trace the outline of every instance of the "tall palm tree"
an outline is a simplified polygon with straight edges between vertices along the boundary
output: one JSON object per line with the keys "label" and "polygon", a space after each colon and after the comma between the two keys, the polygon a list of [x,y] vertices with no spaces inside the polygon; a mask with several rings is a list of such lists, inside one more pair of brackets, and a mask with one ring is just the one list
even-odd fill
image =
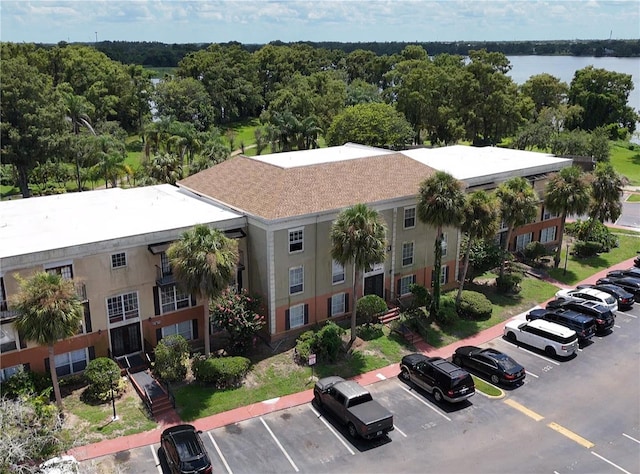
{"label": "tall palm tree", "polygon": [[500,218],[500,212],[497,200],[494,194],[490,194],[483,190],[478,190],[466,196],[461,229],[467,236],[467,246],[464,253],[464,261],[462,273],[459,279],[460,283],[456,299],[457,304],[460,301],[469,264],[470,254],[473,242],[478,239],[486,239],[495,236],[499,228]]}
{"label": "tall palm tree", "polygon": [[370,208],[365,204],[359,203],[342,211],[333,223],[330,231],[331,245],[330,253],[332,258],[344,266],[350,263],[353,267],[353,306],[351,318],[351,331],[350,344],[352,344],[356,337],[357,286],[361,273],[375,264],[384,262],[386,254],[386,226],[380,214],[374,209]]}
{"label": "tall palm tree", "polygon": [[[536,217],[538,206],[538,198],[536,192],[528,181],[522,177],[513,177],[499,185],[496,191],[496,195],[500,201],[500,209],[502,220],[508,227],[504,250],[506,255],[509,251],[509,246],[514,230],[518,227],[533,221]],[[504,276],[505,258],[501,258],[500,276]]]}
{"label": "tall palm tree", "polygon": [[19,333],[27,340],[48,346],[50,373],[53,385],[56,402],[59,408],[62,409],[62,400],[56,371],[54,345],[57,341],[66,339],[78,333],[84,314],[84,308],[77,295],[76,289],[72,280],[68,280],[57,274],[52,274],[45,272],[38,272],[25,281],[16,274],[16,278],[19,282],[21,289],[12,306],[19,312],[14,324]]}
{"label": "tall palm tree", "polygon": [[556,212],[561,214],[561,226],[559,230],[559,241],[554,258],[554,264],[557,269],[561,259],[561,254],[565,224],[567,215],[572,214],[581,214],[587,211],[590,201],[590,192],[588,178],[578,166],[572,166],[563,169],[558,172],[551,175],[545,187],[544,203],[547,209],[552,212]]}
{"label": "tall palm tree", "polygon": [[588,235],[590,235],[594,221],[597,220],[604,223],[605,220],[616,221],[622,212],[621,198],[623,194],[622,183],[622,179],[609,162],[600,162],[596,166],[591,183],[591,200],[589,208],[589,215],[591,219]]}
{"label": "tall palm tree", "polygon": [[434,273],[433,282],[433,295],[430,314],[433,318],[439,310],[440,296],[440,272],[442,257],[442,227],[459,227],[462,221],[465,198],[463,184],[448,173],[442,171],[438,171],[420,183],[417,212],[420,221],[436,228]]}
{"label": "tall palm tree", "polygon": [[206,357],[210,354],[210,323],[209,302],[217,297],[233,282],[238,259],[238,248],[236,240],[227,238],[219,229],[211,229],[205,225],[199,223],[191,230],[184,233],[179,240],[173,242],[167,250],[167,255],[179,286],[185,291],[194,295],[199,299],[206,299],[204,332],[205,352]]}
{"label": "tall palm tree", "polygon": [[[94,109],[86,98],[82,96],[76,95],[71,91],[66,91],[62,93],[66,116],[66,120],[71,123],[73,135],[77,138],[82,128],[87,129],[94,137],[96,134],[90,122],[89,113]],[[82,191],[82,186],[80,168],[80,149],[75,152],[75,160],[76,176],[78,191]],[[75,147],[80,147],[76,141]]]}

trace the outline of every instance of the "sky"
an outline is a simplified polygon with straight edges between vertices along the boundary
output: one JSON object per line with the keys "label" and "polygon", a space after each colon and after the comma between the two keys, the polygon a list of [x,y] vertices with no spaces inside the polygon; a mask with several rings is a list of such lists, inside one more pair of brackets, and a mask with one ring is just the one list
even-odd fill
{"label": "sky", "polygon": [[165,43],[220,43],[235,41],[245,44],[263,44],[278,40],[285,42],[306,41],[366,42],[501,41],[594,39],[640,39],[640,0],[314,0],[288,0],[282,1],[260,0],[35,0],[0,0],[0,41],[42,43],[112,41],[155,41]]}

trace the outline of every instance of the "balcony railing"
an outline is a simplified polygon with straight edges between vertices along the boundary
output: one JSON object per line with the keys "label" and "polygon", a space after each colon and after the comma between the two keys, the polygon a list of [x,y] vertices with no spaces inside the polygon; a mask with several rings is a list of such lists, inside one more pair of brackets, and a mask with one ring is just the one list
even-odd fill
{"label": "balcony railing", "polygon": [[175,278],[171,269],[164,269],[156,264],[156,282],[158,286],[165,286],[170,285],[175,283]]}
{"label": "balcony railing", "polygon": [[16,310],[10,309],[9,308],[8,302],[7,300],[3,300],[1,301],[0,302],[0,320],[6,320],[15,318],[18,314]]}

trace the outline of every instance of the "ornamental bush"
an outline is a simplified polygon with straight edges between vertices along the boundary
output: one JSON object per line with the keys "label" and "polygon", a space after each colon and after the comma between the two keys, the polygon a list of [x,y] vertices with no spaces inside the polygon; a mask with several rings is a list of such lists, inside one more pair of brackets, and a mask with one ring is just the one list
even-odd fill
{"label": "ornamental bush", "polygon": [[463,289],[460,301],[457,308],[458,315],[463,318],[474,320],[485,320],[490,318],[492,313],[492,305],[489,299],[484,294],[477,292]]}
{"label": "ornamental bush", "polygon": [[231,354],[244,354],[253,346],[257,334],[265,325],[265,318],[260,313],[261,306],[259,298],[249,296],[245,289],[238,293],[232,289],[227,289],[210,305],[211,319],[218,329],[226,331],[229,337],[226,351]]}
{"label": "ornamental bush", "polygon": [[443,295],[440,299],[440,305],[438,310],[435,316],[436,321],[440,324],[445,326],[451,324],[457,320],[458,316],[456,306],[455,298],[449,295]]}
{"label": "ornamental bush", "polygon": [[214,385],[217,389],[235,388],[240,386],[251,365],[251,361],[244,357],[239,356],[223,357],[210,357],[198,356],[193,359],[192,366],[192,370],[195,377],[198,382]]}
{"label": "ornamental bush", "polygon": [[346,333],[345,329],[339,326],[330,320],[320,329],[316,331],[306,331],[299,336],[296,343],[296,351],[298,363],[304,364],[308,363],[309,354],[313,353],[316,354],[318,360],[322,360],[332,362],[336,361],[342,347],[342,336]]}
{"label": "ornamental bush", "polygon": [[186,339],[182,336],[177,334],[165,337],[159,342],[154,351],[155,352],[154,373],[161,379],[168,382],[177,382],[185,379],[187,371],[189,356],[189,345]]}
{"label": "ornamental bush", "polygon": [[362,321],[371,322],[375,316],[386,312],[388,308],[385,300],[377,295],[370,294],[372,295],[365,295],[357,301],[356,312],[358,320]]}
{"label": "ornamental bush", "polygon": [[366,341],[376,339],[380,337],[384,334],[383,329],[383,324],[379,323],[373,324],[367,324],[356,327],[356,336]]}
{"label": "ornamental bush", "polygon": [[52,388],[52,382],[50,376],[47,374],[34,372],[20,368],[18,372],[2,382],[0,389],[2,396],[13,399],[28,397],[34,394],[39,394],[48,388]]}
{"label": "ornamental bush", "polygon": [[99,397],[95,400],[102,399],[101,394],[110,392],[112,385],[116,384],[120,377],[120,368],[114,360],[106,357],[100,357],[90,361],[87,366],[84,372],[84,376],[89,383],[89,387],[87,387],[92,394]]}

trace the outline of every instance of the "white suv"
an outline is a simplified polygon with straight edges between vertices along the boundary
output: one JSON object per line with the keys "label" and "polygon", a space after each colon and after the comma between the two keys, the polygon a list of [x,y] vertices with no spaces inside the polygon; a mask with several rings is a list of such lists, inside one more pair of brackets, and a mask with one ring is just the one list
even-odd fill
{"label": "white suv", "polygon": [[513,320],[508,322],[505,326],[504,333],[505,338],[513,343],[517,342],[526,344],[544,351],[550,356],[556,356],[569,357],[578,351],[578,338],[576,332],[564,326],[541,319],[531,321]]}
{"label": "white suv", "polygon": [[579,289],[567,289],[559,290],[555,295],[557,299],[562,299],[566,301],[594,301],[597,303],[606,307],[613,312],[618,311],[618,304],[616,298],[609,294],[594,288],[583,288]]}

